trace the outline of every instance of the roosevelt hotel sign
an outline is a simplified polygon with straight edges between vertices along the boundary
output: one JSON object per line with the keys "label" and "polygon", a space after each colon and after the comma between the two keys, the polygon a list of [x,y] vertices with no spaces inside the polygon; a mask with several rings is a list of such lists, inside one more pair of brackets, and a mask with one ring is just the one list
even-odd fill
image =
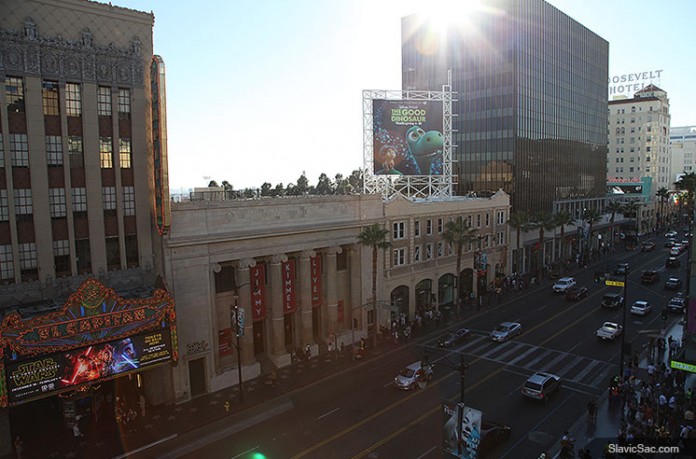
{"label": "roosevelt hotel sign", "polygon": [[630,73],[612,76],[608,79],[608,93],[609,97],[624,95],[630,97],[651,83],[659,83],[663,70],[652,70],[640,72]]}

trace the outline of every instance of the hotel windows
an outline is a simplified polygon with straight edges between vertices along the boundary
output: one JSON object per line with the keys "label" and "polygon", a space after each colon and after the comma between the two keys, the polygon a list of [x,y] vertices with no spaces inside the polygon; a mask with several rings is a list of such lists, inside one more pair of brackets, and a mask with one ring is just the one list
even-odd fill
{"label": "hotel windows", "polygon": [[43,104],[43,113],[48,116],[53,115],[59,115],[59,95],[58,82],[45,80],[43,82],[42,94]]}
{"label": "hotel windows", "polygon": [[15,211],[17,215],[30,215],[33,213],[32,196],[32,189],[14,189],[14,199]]}
{"label": "hotel windows", "polygon": [[13,260],[12,245],[0,245],[0,279],[5,281],[14,279],[14,265]]}
{"label": "hotel windows", "polygon": [[73,212],[87,212],[87,197],[86,188],[72,188],[72,206]]}
{"label": "hotel windows", "polygon": [[433,258],[433,247],[432,243],[427,243],[426,246],[425,260],[429,260]]}
{"label": "hotel windows", "polygon": [[444,223],[443,218],[438,218],[437,225],[438,223],[438,232],[440,235],[443,231],[443,229]]}
{"label": "hotel windows", "polygon": [[98,115],[105,116],[111,116],[111,89],[108,87],[103,87],[101,86],[97,88],[97,101]]}
{"label": "hotel windows", "polygon": [[426,235],[431,235],[432,233],[432,221],[431,219],[427,219],[426,224]]}
{"label": "hotel windows", "polygon": [[400,266],[405,264],[405,248],[398,248],[400,249],[395,249],[393,252],[393,266]]}
{"label": "hotel windows", "polygon": [[47,161],[48,166],[61,166],[63,163],[62,137],[58,136],[46,136],[45,138]]}
{"label": "hotel windows", "polygon": [[120,88],[118,95],[118,105],[119,117],[124,118],[129,118],[131,110],[130,93],[130,89],[124,89]]}
{"label": "hotel windows", "polygon": [[69,240],[60,240],[58,241],[53,241],[53,250],[55,270],[57,277],[66,277],[70,275],[70,257]]}
{"label": "hotel windows", "polygon": [[109,168],[113,168],[113,156],[112,137],[100,137],[100,166],[104,169]]}
{"label": "hotel windows", "polygon": [[81,106],[81,89],[79,84],[73,83],[66,83],[65,87],[66,107],[66,112],[67,116],[81,116],[82,107]]}
{"label": "hotel windows", "polygon": [[405,222],[395,222],[397,223],[393,223],[393,237],[391,237],[395,240],[402,239],[405,237]]}
{"label": "hotel windows", "polygon": [[29,167],[29,154],[27,136],[26,134],[9,134],[10,145],[11,161],[13,167]]}
{"label": "hotel windows", "polygon": [[68,146],[70,166],[72,168],[81,168],[84,166],[83,151],[82,136],[68,136]]}
{"label": "hotel windows", "polygon": [[504,224],[505,222],[505,212],[503,211],[498,211],[497,214],[497,223],[500,224]]}
{"label": "hotel windows", "polygon": [[6,189],[0,189],[0,221],[9,221],[9,216],[8,195]]}
{"label": "hotel windows", "polygon": [[65,217],[67,214],[66,200],[65,189],[61,188],[49,188],[49,205],[50,215],[52,218],[56,218]]}
{"label": "hotel windows", "polygon": [[414,249],[414,263],[422,261],[421,260],[421,246],[415,246]]}
{"label": "hotel windows", "polygon": [[443,241],[439,241],[437,244],[437,257],[443,257],[444,255],[444,243]]}
{"label": "hotel windows", "polygon": [[29,281],[36,280],[38,277],[36,244],[33,242],[18,245],[20,268],[22,272],[22,281]]}
{"label": "hotel windows", "polygon": [[418,220],[417,219],[414,223],[414,235],[415,237],[419,237],[420,235],[420,221]]}
{"label": "hotel windows", "polygon": [[123,199],[124,215],[129,216],[135,215],[135,196],[134,187],[130,186],[124,186],[123,189]]}
{"label": "hotel windows", "polygon": [[131,168],[131,143],[130,139],[126,138],[119,138],[119,164],[120,168]]}
{"label": "hotel windows", "polygon": [[116,187],[103,187],[102,190],[103,206],[103,210],[107,211],[110,210],[116,210]]}
{"label": "hotel windows", "polygon": [[5,79],[5,97],[8,113],[13,112],[24,112],[25,110],[24,98],[23,79],[20,77],[15,77],[7,76]]}

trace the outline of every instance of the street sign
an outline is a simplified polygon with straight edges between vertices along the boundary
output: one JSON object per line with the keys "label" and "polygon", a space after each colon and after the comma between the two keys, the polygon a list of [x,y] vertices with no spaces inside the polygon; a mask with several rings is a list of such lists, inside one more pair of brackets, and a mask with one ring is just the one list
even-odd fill
{"label": "street sign", "polygon": [[607,286],[611,286],[624,287],[624,283],[623,281],[607,280],[606,279],[605,283]]}

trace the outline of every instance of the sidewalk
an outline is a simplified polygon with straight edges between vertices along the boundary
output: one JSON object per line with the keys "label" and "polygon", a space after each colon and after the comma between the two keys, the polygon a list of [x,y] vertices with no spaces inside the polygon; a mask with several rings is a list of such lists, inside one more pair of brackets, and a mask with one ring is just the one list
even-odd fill
{"label": "sidewalk", "polygon": [[[596,422],[589,423],[585,414],[571,426],[568,430],[571,437],[575,438],[575,449],[576,455],[581,448],[589,450],[592,458],[603,458],[604,450],[608,442],[616,444],[621,424],[621,410],[619,401],[609,401],[609,387],[599,397],[599,404]],[[640,355],[640,360],[636,377],[640,382],[648,379],[648,361],[647,354],[644,349]],[[681,338],[683,327],[680,321],[674,321],[666,331],[665,336],[675,336]],[[560,437],[550,451],[551,457],[556,458],[560,457]],[[696,375],[687,373],[685,388],[692,387],[696,382]],[[666,366],[669,367],[669,356],[666,351],[657,363],[664,361]],[[690,456],[674,456],[678,457],[692,457]]]}

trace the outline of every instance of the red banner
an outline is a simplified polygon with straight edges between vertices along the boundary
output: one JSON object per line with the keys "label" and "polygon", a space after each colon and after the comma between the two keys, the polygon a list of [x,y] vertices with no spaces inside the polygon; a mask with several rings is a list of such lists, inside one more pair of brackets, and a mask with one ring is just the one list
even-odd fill
{"label": "red banner", "polygon": [[295,259],[290,259],[282,264],[283,299],[283,310],[285,314],[294,312],[296,310],[295,291]]}
{"label": "red banner", "polygon": [[234,350],[231,344],[232,336],[233,336],[231,328],[226,328],[218,331],[218,348],[220,356],[228,356],[234,354]]}
{"label": "red banner", "polygon": [[259,264],[250,268],[251,307],[252,305],[252,319],[254,322],[259,321],[264,319],[266,314],[265,289],[265,264]]}
{"label": "red banner", "polygon": [[310,275],[311,297],[311,303],[312,307],[317,307],[321,305],[321,260],[320,256],[310,257]]}

